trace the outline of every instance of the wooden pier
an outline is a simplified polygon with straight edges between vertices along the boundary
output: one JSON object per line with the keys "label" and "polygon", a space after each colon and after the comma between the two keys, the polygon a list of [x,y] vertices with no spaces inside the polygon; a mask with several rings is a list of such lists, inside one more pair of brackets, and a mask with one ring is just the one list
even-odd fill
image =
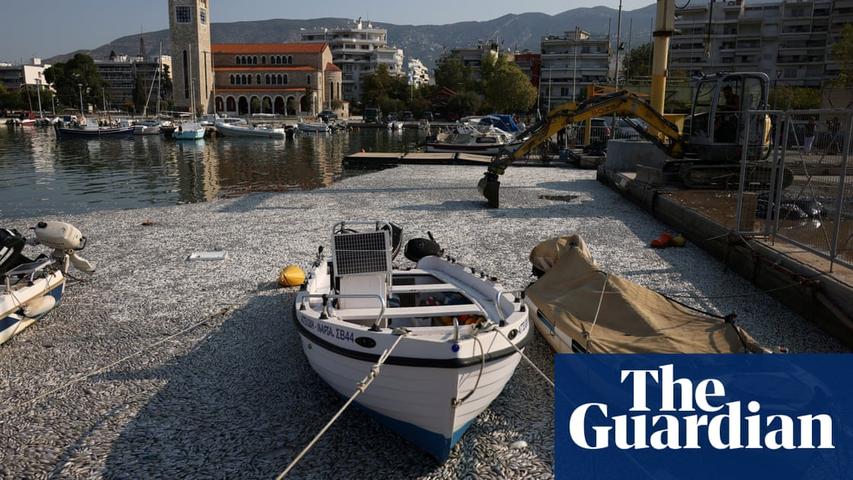
{"label": "wooden pier", "polygon": [[384,152],[359,152],[344,157],[344,166],[351,168],[378,168],[390,166],[408,164],[431,165],[476,165],[487,166],[492,160],[492,156],[463,153],[432,153],[416,152],[406,153]]}

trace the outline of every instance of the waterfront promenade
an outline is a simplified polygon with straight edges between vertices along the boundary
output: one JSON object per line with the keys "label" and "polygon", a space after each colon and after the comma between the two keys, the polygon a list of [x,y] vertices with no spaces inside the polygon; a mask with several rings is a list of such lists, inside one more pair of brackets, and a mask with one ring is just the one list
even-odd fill
{"label": "waterfront promenade", "polygon": [[[499,278],[506,287],[524,287],[530,280],[529,250],[540,240],[565,233],[581,233],[601,267],[668,294],[709,297],[685,302],[721,313],[737,312],[742,325],[764,345],[785,345],[795,352],[846,351],[840,344],[751,285],[692,244],[682,249],[652,250],[645,246],[666,227],[595,180],[595,172],[553,168],[512,168],[503,179],[501,210],[485,210],[475,186],[483,167],[403,166],[344,180],[328,188],[303,192],[252,195],[207,203],[72,215],[60,219],[77,225],[90,240],[84,255],[99,265],[95,276],[69,285],[62,306],[0,349],[1,414],[0,477],[21,478],[45,475],[72,478],[270,478],[276,476],[342,403],[308,366],[291,322],[293,291],[276,288],[274,281],[281,267],[292,262],[307,266],[321,243],[327,246],[333,222],[349,219],[386,219],[404,226],[406,238],[432,232],[448,253]],[[294,472],[293,478],[549,478],[553,451],[552,392],[524,363],[500,397],[474,423],[446,464],[438,467],[428,456],[355,410],[347,411]],[[553,356],[538,337],[528,350],[533,360],[549,374]],[[191,251],[227,250],[228,258],[220,262],[186,262]],[[41,218],[0,218],[0,225],[22,229]],[[96,375],[30,403],[32,399],[96,370]],[[523,448],[510,448],[518,439],[527,442]]]}

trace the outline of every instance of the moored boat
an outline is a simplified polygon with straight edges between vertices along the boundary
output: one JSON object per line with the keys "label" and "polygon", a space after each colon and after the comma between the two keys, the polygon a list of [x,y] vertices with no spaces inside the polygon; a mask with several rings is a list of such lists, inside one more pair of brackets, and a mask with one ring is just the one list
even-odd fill
{"label": "moored boat", "polygon": [[94,271],[94,267],[87,261],[78,256],[76,252],[83,249],[86,243],[85,237],[74,226],[61,222],[40,222],[34,229],[38,243],[53,249],[52,255],[42,255],[33,260],[21,254],[28,241],[17,230],[0,229],[0,344],[4,343],[30,326],[56,307],[62,299],[69,264],[87,273]]}
{"label": "moored boat", "polygon": [[467,125],[461,125],[449,132],[440,132],[426,142],[426,152],[474,153],[490,155],[496,155],[505,151],[511,152],[520,143],[515,141],[513,135],[491,126],[477,128]]}
{"label": "moored boat", "polygon": [[195,122],[182,122],[173,130],[171,135],[174,140],[194,140],[203,139],[206,131],[204,127]]}
{"label": "moored boat", "polygon": [[[425,253],[441,254],[437,246],[416,252],[427,239],[415,239],[406,246],[407,257],[418,262],[415,269],[392,269],[391,261],[402,233],[397,227],[385,222],[338,223],[333,230],[331,260],[327,263],[321,248],[316,262],[295,302],[296,324],[307,360],[319,376],[340,395],[350,397],[381,356],[386,358],[379,374],[354,402],[387,427],[442,461],[446,459],[473,420],[500,394],[521,359],[521,351],[532,336],[525,310],[518,297],[505,291],[492,279],[452,260]],[[365,231],[353,231],[367,224]]]}
{"label": "moored boat", "polygon": [[286,134],[284,128],[275,128],[267,126],[254,126],[246,124],[236,124],[217,121],[216,126],[216,131],[224,136],[247,137],[281,139],[285,138]]}
{"label": "moored boat", "polygon": [[297,123],[297,128],[300,132],[311,133],[327,133],[331,130],[328,124],[324,122],[307,122],[301,121]]}
{"label": "moored boat", "polygon": [[90,138],[100,138],[123,137],[127,137],[133,134],[134,127],[130,126],[110,126],[88,125],[65,126],[58,124],[55,127],[57,134],[61,137]]}
{"label": "moored boat", "polygon": [[137,122],[134,125],[133,135],[159,135],[161,132],[161,126],[159,121],[153,120],[145,120]]}

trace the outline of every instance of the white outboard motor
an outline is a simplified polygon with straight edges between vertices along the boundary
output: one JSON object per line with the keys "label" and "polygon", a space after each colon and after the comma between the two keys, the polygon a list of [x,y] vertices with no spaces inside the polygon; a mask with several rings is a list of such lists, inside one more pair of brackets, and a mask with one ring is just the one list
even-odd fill
{"label": "white outboard motor", "polygon": [[54,249],[52,256],[62,262],[67,257],[71,264],[80,271],[87,273],[93,273],[96,267],[90,262],[76,254],[76,252],[85,248],[86,242],[86,237],[74,226],[63,222],[49,221],[47,222],[39,222],[34,229],[36,237],[38,243],[50,248]]}

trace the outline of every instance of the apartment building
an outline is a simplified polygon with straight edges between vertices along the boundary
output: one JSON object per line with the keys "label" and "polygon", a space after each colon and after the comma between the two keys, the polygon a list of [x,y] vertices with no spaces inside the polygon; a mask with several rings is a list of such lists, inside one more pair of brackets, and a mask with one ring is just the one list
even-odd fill
{"label": "apartment building", "polygon": [[428,68],[423,64],[421,60],[414,58],[410,58],[407,63],[408,79],[409,83],[414,86],[417,87],[425,86],[430,84],[430,77]]}
{"label": "apartment building", "polygon": [[157,71],[163,66],[163,74],[165,79],[165,71],[171,69],[171,56],[167,55],[157,56],[145,56],[141,55],[131,56],[120,54],[111,54],[109,58],[104,60],[95,60],[95,66],[106,85],[106,96],[113,107],[121,108],[133,102],[133,90],[137,77],[141,78],[141,83],[146,93],[152,91],[152,105],[156,100]]}
{"label": "apartment building", "polygon": [[301,42],[324,42],[329,44],[333,57],[333,63],[341,69],[343,81],[343,98],[350,101],[359,101],[361,96],[361,80],[363,76],[375,72],[379,65],[386,65],[391,74],[401,76],[406,74],[403,67],[404,54],[402,50],[387,44],[387,30],[382,28],[376,28],[370,23],[358,19],[350,25],[343,27],[305,31],[301,33]]}
{"label": "apartment building", "polygon": [[562,35],[550,35],[542,38],[540,46],[540,104],[549,108],[564,102],[583,98],[588,85],[607,82],[610,68],[611,50],[610,41],[606,35],[595,36],[577,27],[574,31],[569,31]]}
{"label": "apartment building", "polygon": [[839,67],[831,58],[832,44],[839,38],[844,24],[853,22],[853,0],[787,0],[770,3],[748,2],[744,0],[730,0],[711,4],[691,4],[678,11],[675,24],[676,33],[672,40],[670,55],[670,70],[689,74],[700,73],[709,74],[721,71],[758,71],[767,73],[774,85],[817,87],[838,75]]}

